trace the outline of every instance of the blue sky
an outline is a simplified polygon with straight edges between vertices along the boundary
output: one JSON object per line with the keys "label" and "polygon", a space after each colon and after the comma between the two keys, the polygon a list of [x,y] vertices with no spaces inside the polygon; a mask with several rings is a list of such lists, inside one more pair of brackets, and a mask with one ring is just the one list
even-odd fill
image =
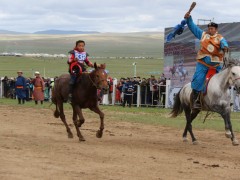
{"label": "blue sky", "polygon": [[[88,31],[113,32],[128,32],[151,31],[163,31],[165,27],[170,27],[179,23],[188,9],[192,1],[188,0],[104,0],[41,0],[37,1],[33,0],[17,0],[13,1],[5,0],[0,0],[0,29],[25,32],[32,32],[40,30],[52,29]],[[209,0],[197,0],[197,5],[191,14],[196,22],[199,19],[214,19],[214,21],[219,23],[224,22],[236,22],[240,21],[240,13],[239,9],[240,5],[240,0],[223,1]]]}

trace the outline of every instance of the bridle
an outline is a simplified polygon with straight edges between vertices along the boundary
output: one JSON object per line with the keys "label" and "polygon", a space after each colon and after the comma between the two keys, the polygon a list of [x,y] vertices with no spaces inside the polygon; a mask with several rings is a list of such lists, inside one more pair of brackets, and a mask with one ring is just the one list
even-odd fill
{"label": "bridle", "polygon": [[233,79],[233,82],[235,82],[235,81],[240,79],[240,77],[239,77],[235,79]]}
{"label": "bridle", "polygon": [[91,76],[91,72],[89,75],[89,78],[94,87],[96,87],[98,90],[99,88],[96,83],[92,80]]}
{"label": "bridle", "polygon": [[[89,78],[95,88],[96,87],[98,89],[100,89],[100,87],[95,83],[91,77],[91,72],[89,75]],[[104,81],[103,79],[102,81]]]}

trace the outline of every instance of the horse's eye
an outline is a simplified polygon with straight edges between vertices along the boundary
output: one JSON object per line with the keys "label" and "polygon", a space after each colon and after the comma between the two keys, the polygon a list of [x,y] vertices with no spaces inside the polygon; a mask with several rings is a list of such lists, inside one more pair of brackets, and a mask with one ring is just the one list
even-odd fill
{"label": "horse's eye", "polygon": [[233,71],[232,74],[234,77],[236,75]]}

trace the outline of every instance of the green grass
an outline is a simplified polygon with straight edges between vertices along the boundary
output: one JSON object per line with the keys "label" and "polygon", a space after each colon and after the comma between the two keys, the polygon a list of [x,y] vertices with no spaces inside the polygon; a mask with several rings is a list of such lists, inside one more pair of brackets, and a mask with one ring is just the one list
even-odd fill
{"label": "green grass", "polygon": [[[58,76],[64,73],[68,73],[68,67],[66,58],[63,59],[59,58],[53,59],[55,58],[41,58],[19,57],[14,57],[0,56],[0,77],[6,76],[11,77],[16,77],[18,70],[22,70],[25,77],[33,77],[35,71],[40,71],[41,75],[44,76],[44,70],[45,72],[45,77],[53,77]],[[133,77],[134,71],[133,62],[137,62],[137,76],[145,77],[149,77],[153,74],[159,76],[163,69],[163,60],[159,59],[140,59],[136,60],[132,59],[91,59],[92,62],[102,63],[106,63],[107,67],[106,69],[110,72],[110,76],[115,78],[126,77]]]}
{"label": "green grass", "polygon": [[[124,108],[120,106],[99,106],[105,114],[106,121],[119,121],[139,123],[146,124],[159,125],[168,127],[172,127],[183,130],[186,122],[183,114],[175,118],[169,118],[170,109],[154,108],[138,108],[134,107],[130,108],[126,107]],[[205,112],[202,112],[193,122],[193,129],[209,129],[219,131],[224,131],[224,122],[222,118],[217,114],[213,114],[207,119],[205,123],[202,122],[205,116]],[[43,108],[50,109],[48,108],[54,109],[54,106],[49,107],[50,103],[44,103],[43,106],[38,105],[38,106],[34,105],[34,102],[28,102],[24,105],[17,105],[17,100],[5,99],[0,99],[0,105],[4,105],[15,106],[25,108],[25,107],[32,108]],[[232,113],[231,118],[233,126],[234,132],[240,132],[240,113]],[[88,114],[88,115],[96,117],[97,115],[89,110],[84,110],[83,112]],[[69,104],[65,104],[65,109],[69,111],[71,108]],[[49,116],[53,116],[50,113]]]}

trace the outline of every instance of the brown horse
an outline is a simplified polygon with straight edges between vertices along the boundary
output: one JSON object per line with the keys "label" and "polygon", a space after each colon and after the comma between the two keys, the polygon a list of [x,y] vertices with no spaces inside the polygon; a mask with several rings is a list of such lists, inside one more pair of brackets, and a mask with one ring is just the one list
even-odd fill
{"label": "brown horse", "polygon": [[[106,90],[108,86],[107,79],[107,75],[105,71],[105,64],[101,64],[99,68],[94,62],[94,70],[90,73],[83,73],[77,78],[76,83],[73,90],[73,99],[71,105],[72,105],[73,113],[72,119],[76,128],[77,134],[79,138],[79,141],[85,141],[85,140],[80,131],[80,128],[85,121],[82,113],[82,109],[88,108],[98,114],[99,114],[101,122],[100,124],[100,128],[97,132],[96,136],[101,139],[104,127],[104,113],[99,109],[98,102],[97,89],[101,89]],[[69,138],[73,138],[73,135],[66,121],[66,120],[63,108],[63,103],[66,102],[68,95],[70,76],[69,74],[62,75],[56,80],[53,91],[52,102],[56,105],[56,109],[53,115],[57,118],[60,117],[66,128]],[[79,117],[79,120],[76,118]]]}

